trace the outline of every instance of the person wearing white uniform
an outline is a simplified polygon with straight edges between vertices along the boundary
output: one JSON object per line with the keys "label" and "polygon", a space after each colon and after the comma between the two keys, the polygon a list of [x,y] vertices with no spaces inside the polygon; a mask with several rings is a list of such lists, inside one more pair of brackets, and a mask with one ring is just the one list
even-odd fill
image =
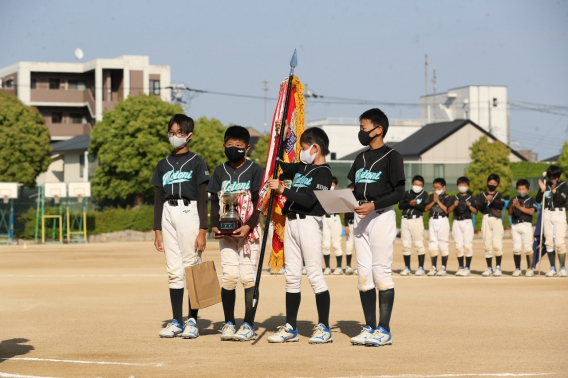
{"label": "person wearing white uniform", "polygon": [[205,161],[188,149],[187,144],[193,137],[194,121],[185,115],[177,114],[172,117],[168,125],[169,139],[174,148],[172,154],[158,162],[151,181],[155,189],[154,214],[155,246],[157,250],[164,253],[168,276],[173,319],[159,334],[160,337],[169,338],[179,336],[189,340],[198,337],[197,318],[198,310],[192,308],[188,297],[189,315],[184,325],[182,319],[183,298],[185,285],[185,268],[199,264],[201,260],[200,256],[206,247],[207,217],[207,185],[210,178]]}
{"label": "person wearing white uniform", "polygon": [[[323,221],[323,254],[325,265],[324,275],[328,275],[331,274],[330,261],[330,250],[333,248],[337,263],[336,268],[333,272],[334,275],[339,275],[343,274],[342,265],[343,250],[341,244],[342,223],[339,214],[325,214]],[[332,183],[331,190],[334,190],[338,184],[338,180],[336,177],[332,177]]]}
{"label": "person wearing white uniform", "polygon": [[[442,178],[436,178],[433,182],[434,193],[430,194],[427,201],[427,205],[424,210],[429,212],[429,249],[431,257],[432,269],[428,272],[428,276],[446,276],[447,263],[449,255],[449,241],[450,227],[448,217],[448,208],[451,197],[445,193],[446,187],[446,181]],[[442,256],[442,261],[441,268],[437,270],[437,261],[439,252]]]}
{"label": "person wearing white uniform", "polygon": [[[354,213],[344,213],[344,223],[346,240],[345,241],[346,263],[345,275],[351,275],[355,273],[354,269],[351,266],[352,258],[352,254],[354,247]],[[354,184],[350,183],[348,186],[349,189],[354,190]]]}
{"label": "person wearing white uniform", "polygon": [[521,254],[526,253],[527,267],[525,277],[531,277],[535,275],[532,269],[534,253],[533,250],[533,236],[534,234],[532,225],[533,217],[537,209],[536,200],[527,195],[530,189],[530,185],[529,181],[525,179],[517,180],[516,186],[518,195],[510,201],[507,208],[509,216],[512,216],[512,232],[513,250],[515,266],[514,277],[518,277],[522,275],[521,266]]}

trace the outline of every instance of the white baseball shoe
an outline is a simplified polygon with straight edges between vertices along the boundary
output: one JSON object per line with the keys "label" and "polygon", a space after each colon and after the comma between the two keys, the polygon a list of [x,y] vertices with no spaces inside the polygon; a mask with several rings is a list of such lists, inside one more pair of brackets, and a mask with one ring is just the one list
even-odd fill
{"label": "white baseball shoe", "polygon": [[400,273],[401,276],[408,276],[412,274],[411,270],[407,267],[405,267]]}
{"label": "white baseball shoe", "polygon": [[353,267],[352,269],[350,266],[347,266],[345,270],[345,274],[348,275],[353,275],[354,273]]}
{"label": "white baseball shoe", "polygon": [[427,276],[434,276],[436,275],[438,271],[436,267],[432,267],[430,271],[427,274]]}
{"label": "white baseball shoe", "polygon": [[546,277],[552,277],[556,276],[557,272],[555,267],[553,265],[550,270],[546,273]]}
{"label": "white baseball shoe", "polygon": [[416,276],[421,276],[425,275],[425,272],[423,267],[420,267],[416,270],[415,275]]}
{"label": "white baseball shoe", "polygon": [[519,269],[515,269],[515,270],[512,275],[514,277],[518,277],[522,276],[522,271]]}
{"label": "white baseball shoe", "polygon": [[279,270],[278,275],[284,275],[285,273],[286,272],[284,267],[282,267],[280,271]]}
{"label": "white baseball shoe", "polygon": [[179,336],[185,339],[193,339],[198,338],[199,334],[196,322],[194,318],[190,318],[185,322],[184,326],[184,330],[183,331]]}
{"label": "white baseball shoe", "polygon": [[343,269],[341,268],[336,268],[333,273],[335,275],[340,275],[344,274]]}
{"label": "white baseball shoe", "polygon": [[488,266],[487,270],[482,273],[483,278],[484,277],[488,277],[492,275],[493,273],[493,269],[489,267]]}
{"label": "white baseball shoe", "polygon": [[445,276],[447,273],[446,269],[443,265],[440,270],[438,270],[437,274],[436,272],[436,276]]}
{"label": "white baseball shoe", "polygon": [[492,275],[494,277],[501,277],[502,275],[502,274],[500,266],[497,266],[494,271]]}
{"label": "white baseball shoe", "polygon": [[461,276],[463,277],[467,277],[471,275],[470,269],[466,267],[466,269],[465,267]]}
{"label": "white baseball shoe", "polygon": [[166,326],[163,330],[159,332],[159,336],[162,338],[171,338],[175,337],[183,332],[183,329],[181,325],[178,321],[174,319],[173,321]]}
{"label": "white baseball shoe", "polygon": [[364,345],[366,340],[371,337],[372,337],[374,331],[369,325],[362,327],[362,330],[360,334],[356,336],[351,338],[350,340],[353,345]]}
{"label": "white baseball shoe", "polygon": [[379,326],[374,332],[371,337],[366,340],[365,343],[366,346],[375,346],[375,347],[379,346],[392,345],[392,338],[391,334],[382,327]]}
{"label": "white baseball shoe", "polygon": [[221,341],[232,341],[234,336],[236,332],[236,327],[233,323],[229,321],[223,326],[221,335],[220,336]]}
{"label": "white baseball shoe", "polygon": [[527,269],[525,273],[525,277],[533,277],[534,275],[534,271],[531,269]]}
{"label": "white baseball shoe", "polygon": [[463,267],[459,267],[459,268],[455,275],[458,276],[463,276],[464,270],[464,268]]}
{"label": "white baseball shoe", "polygon": [[324,275],[330,275],[331,273],[331,269],[328,267],[326,267],[323,272]]}
{"label": "white baseball shoe", "polygon": [[312,335],[309,340],[310,345],[311,344],[319,344],[332,343],[333,341],[331,330],[324,325],[320,323],[314,327],[314,331]]}
{"label": "white baseball shoe", "polygon": [[566,268],[567,267],[563,267],[559,270],[561,271],[557,274],[561,277],[568,277],[568,272]]}
{"label": "white baseball shoe", "polygon": [[303,267],[302,270],[302,275],[307,275],[307,271],[306,267]]}
{"label": "white baseball shoe", "polygon": [[283,326],[278,327],[278,331],[274,334],[268,337],[268,342],[272,343],[276,343],[295,342],[299,341],[298,331],[292,329],[291,325],[287,323]]}
{"label": "white baseball shoe", "polygon": [[355,269],[353,274],[356,275],[358,275],[358,269]]}
{"label": "white baseball shoe", "polygon": [[240,342],[255,340],[256,338],[255,328],[246,322],[244,322],[239,329],[233,336],[233,340],[238,341],[242,341]]}

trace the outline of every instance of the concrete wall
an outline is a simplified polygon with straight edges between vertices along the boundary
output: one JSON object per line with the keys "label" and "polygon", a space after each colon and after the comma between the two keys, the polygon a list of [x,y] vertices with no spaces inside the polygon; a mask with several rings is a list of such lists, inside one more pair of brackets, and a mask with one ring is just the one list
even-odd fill
{"label": "concrete wall", "polygon": [[138,96],[140,93],[144,93],[144,89],[143,71],[131,70],[130,71],[130,95],[134,96]]}

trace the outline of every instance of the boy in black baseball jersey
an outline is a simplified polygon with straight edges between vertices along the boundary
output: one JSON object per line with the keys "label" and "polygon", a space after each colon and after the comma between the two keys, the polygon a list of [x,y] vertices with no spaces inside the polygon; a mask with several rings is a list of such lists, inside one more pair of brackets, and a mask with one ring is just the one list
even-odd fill
{"label": "boy in black baseball jersey", "polygon": [[[216,168],[206,190],[211,193],[211,229],[215,239],[219,239],[219,245],[221,253],[222,277],[222,301],[225,318],[225,323],[221,335],[221,340],[249,341],[256,338],[254,320],[256,309],[252,304],[260,239],[259,212],[255,209],[263,179],[263,168],[251,161],[246,159],[246,155],[250,148],[250,134],[246,128],[239,126],[232,126],[226,129],[224,139],[225,155],[229,160]],[[239,193],[236,209],[243,226],[234,231],[234,236],[226,236],[220,235],[219,224],[220,210],[223,194]],[[245,290],[245,315],[243,323],[237,332],[234,311],[236,296],[235,290],[239,277]],[[220,213],[226,212],[224,207]]]}
{"label": "boy in black baseball jersey", "polygon": [[402,250],[405,264],[405,268],[401,271],[400,275],[407,276],[411,274],[410,262],[411,258],[411,250],[413,242],[418,256],[418,268],[414,275],[420,276],[424,275],[424,258],[425,252],[423,240],[424,240],[424,225],[422,216],[426,205],[428,194],[424,189],[424,178],[420,175],[415,175],[412,180],[412,185],[410,190],[406,192],[403,200],[399,202],[399,207],[402,211],[401,228]]}
{"label": "boy in black baseball jersey", "polygon": [[531,277],[535,275],[532,269],[533,259],[533,231],[532,224],[533,216],[537,209],[537,204],[535,200],[528,195],[530,188],[530,184],[528,180],[522,179],[517,181],[516,186],[518,195],[510,201],[507,208],[509,216],[512,216],[512,232],[513,250],[515,266],[514,277],[518,277],[522,275],[521,266],[521,252],[526,253],[527,264],[526,277]]}
{"label": "boy in black baseball jersey", "polygon": [[290,188],[283,186],[278,179],[269,180],[269,187],[287,198],[283,211],[287,216],[284,233],[284,247],[286,290],[286,324],[279,327],[278,332],[268,338],[268,342],[275,343],[293,342],[299,340],[296,322],[301,299],[302,261],[304,261],[308,279],[315,293],[319,320],[308,343],[315,344],[329,343],[333,341],[329,323],[330,297],[327,285],[325,281],[322,269],[322,235],[324,210],[314,193],[315,190],[330,190],[332,182],[332,175],[329,167],[326,163],[325,157],[329,152],[329,139],[323,130],[318,128],[310,128],[305,130],[300,139],[302,150],[299,155],[301,163],[280,163],[283,172],[294,179]]}
{"label": "boy in black baseball jersey", "polygon": [[[539,180],[539,184],[540,188],[536,198],[538,204],[542,202],[544,196],[544,208],[543,215],[545,244],[551,267],[545,276],[550,277],[557,275],[561,277],[568,277],[568,272],[565,267],[566,247],[565,240],[567,223],[566,216],[568,189],[566,182],[559,180],[562,173],[561,168],[556,165],[552,165],[547,168],[546,174],[547,178],[546,183]],[[555,262],[555,253],[558,254],[560,269],[557,274]]]}
{"label": "boy in black baseball jersey", "polygon": [[[445,193],[446,187],[446,181],[442,178],[436,178],[433,182],[434,193],[430,194],[427,200],[425,211],[429,211],[429,249],[431,256],[432,269],[427,276],[446,276],[447,261],[449,254],[449,241],[450,227],[448,217],[448,211],[450,196]],[[440,251],[442,255],[442,260],[441,269],[437,271],[437,258]]]}
{"label": "boy in black baseball jersey", "polygon": [[[357,255],[358,287],[366,323],[361,333],[351,339],[351,344],[375,346],[391,345],[390,321],[394,299],[394,283],[392,279],[393,248],[396,237],[396,217],[393,205],[404,198],[405,177],[402,156],[384,143],[389,124],[387,116],[379,109],[375,108],[365,112],[359,117],[360,123],[359,140],[361,144],[370,147],[357,156],[348,175],[348,179],[355,184],[354,194],[360,205],[355,208],[355,223],[354,227],[355,247]],[[377,286],[379,291],[379,312],[380,316],[378,326],[376,320]]]}
{"label": "boy in black baseball jersey", "polygon": [[207,218],[207,184],[209,180],[209,174],[205,161],[187,148],[187,144],[193,138],[194,120],[182,114],[176,114],[170,120],[168,126],[169,141],[175,149],[171,155],[158,162],[151,181],[155,188],[154,218],[155,246],[158,251],[164,252],[165,256],[169,280],[170,296],[173,315],[173,320],[159,333],[160,337],[169,338],[179,336],[189,339],[193,339],[199,336],[196,322],[198,311],[192,309],[189,302],[189,317],[182,327],[182,311],[185,282],[185,268],[199,263],[206,244]]}
{"label": "boy in black baseball jersey", "polygon": [[470,276],[470,269],[473,252],[473,242],[474,232],[471,214],[477,214],[478,210],[475,206],[475,201],[468,192],[470,181],[467,177],[463,176],[457,179],[457,186],[459,193],[451,197],[449,201],[450,205],[448,210],[448,214],[454,212],[454,220],[452,230],[453,237],[455,242],[456,252],[459,268],[455,276]]}
{"label": "boy in black baseball jersey", "polygon": [[[488,190],[479,194],[476,200],[476,204],[479,211],[483,214],[482,227],[482,235],[484,243],[486,261],[488,267],[486,271],[481,274],[485,277],[491,276],[498,277],[502,276],[501,268],[502,254],[502,242],[504,230],[502,220],[502,211],[504,207],[504,199],[501,193],[495,192],[500,182],[500,177],[495,174],[488,175],[487,184]],[[495,270],[492,269],[492,260],[493,254],[495,254],[496,266]]]}

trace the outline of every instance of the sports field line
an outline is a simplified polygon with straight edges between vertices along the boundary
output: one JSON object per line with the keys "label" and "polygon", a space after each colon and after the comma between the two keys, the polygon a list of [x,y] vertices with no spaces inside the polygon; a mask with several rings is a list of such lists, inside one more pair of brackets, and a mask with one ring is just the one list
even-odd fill
{"label": "sports field line", "polygon": [[55,377],[41,376],[23,375],[11,373],[8,373],[0,372],[0,377],[3,378],[57,378]]}
{"label": "sports field line", "polygon": [[463,377],[521,377],[542,376],[557,375],[558,373],[551,372],[547,373],[468,373],[446,374],[432,374],[428,375],[416,374],[385,375],[370,376],[366,376],[360,375],[361,376],[339,377],[331,377],[334,378],[440,378]]}
{"label": "sports field line", "polygon": [[151,366],[160,367],[164,365],[161,363],[154,364],[140,363],[116,362],[95,361],[73,360],[49,359],[36,358],[14,357],[9,357],[7,358],[0,358],[1,360],[20,361],[50,362],[61,363],[87,364],[106,365],[113,365],[136,366]]}

